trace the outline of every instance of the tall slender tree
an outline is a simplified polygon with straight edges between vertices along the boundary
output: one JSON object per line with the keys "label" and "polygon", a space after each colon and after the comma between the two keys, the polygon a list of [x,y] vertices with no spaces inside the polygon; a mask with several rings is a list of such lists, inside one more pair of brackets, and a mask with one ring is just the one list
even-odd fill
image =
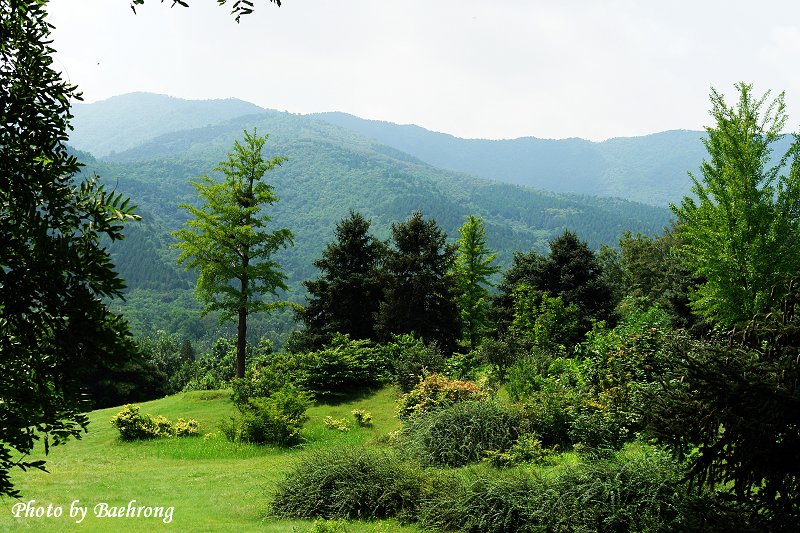
{"label": "tall slender tree", "polygon": [[[678,250],[695,276],[704,280],[690,296],[693,310],[707,321],[727,328],[745,325],[755,314],[769,311],[781,297],[784,279],[800,271],[800,163],[798,157],[800,146],[797,140],[772,164],[772,145],[781,138],[787,119],[783,93],[769,102],[769,91],[760,97],[753,96],[751,84],[738,83],[739,98],[735,107],[729,107],[720,93],[711,90],[712,116],[716,125],[706,128],[708,137],[703,141],[711,158],[701,164],[701,179],[692,175],[694,198],[686,196],[680,206],[671,206],[678,219],[678,237],[682,244]],[[780,175],[788,167],[788,174]]]}
{"label": "tall slender tree", "polygon": [[382,269],[387,246],[369,233],[370,222],[359,213],[350,210],[350,215],[336,225],[336,242],[328,244],[321,257],[313,263],[323,273],[318,279],[304,282],[310,296],[306,307],[296,313],[304,323],[303,342],[307,348],[316,348],[330,340],[334,333],[344,333],[355,339],[375,339],[375,317],[382,299],[384,280]]}
{"label": "tall slender tree", "polygon": [[243,377],[245,370],[247,319],[249,314],[273,310],[290,304],[280,301],[265,301],[259,296],[266,293],[277,296],[279,289],[286,290],[285,275],[272,257],[278,250],[293,244],[293,234],[285,228],[266,231],[271,218],[261,210],[279,201],[272,186],[262,181],[264,175],[287,159],[280,156],[265,161],[262,151],[268,135],[258,136],[255,130],[251,133],[245,131],[244,144],[236,140],[227,160],[220,163],[214,170],[222,173],[224,179],[220,183],[207,175],[192,183],[204,203],[200,208],[186,204],[180,205],[194,217],[186,222],[184,227],[173,234],[180,240],[176,245],[181,251],[178,261],[185,264],[187,269],[195,269],[199,271],[195,294],[205,306],[203,313],[221,310],[220,321],[238,318],[236,376]]}
{"label": "tall slender tree", "polygon": [[487,287],[492,286],[489,277],[501,270],[493,264],[497,254],[492,253],[486,245],[486,234],[483,219],[470,214],[466,221],[458,230],[459,234],[454,270],[458,285],[459,294],[458,301],[463,328],[464,339],[468,344],[470,348],[475,348],[488,326],[489,292]]}

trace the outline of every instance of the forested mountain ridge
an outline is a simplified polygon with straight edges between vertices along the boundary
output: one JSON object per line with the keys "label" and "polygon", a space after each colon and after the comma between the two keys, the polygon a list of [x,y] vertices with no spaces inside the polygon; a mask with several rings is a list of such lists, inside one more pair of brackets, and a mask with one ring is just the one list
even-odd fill
{"label": "forested mountain ridge", "polygon": [[[615,243],[626,229],[651,234],[659,233],[671,217],[666,209],[615,199],[552,193],[478,178],[464,174],[438,169],[414,157],[353,132],[311,117],[266,110],[191,129],[184,129],[152,137],[137,146],[96,159],[86,156],[87,172],[97,172],[104,181],[136,202],[144,220],[127,228],[127,239],[113,247],[115,262],[129,286],[127,316],[149,322],[143,328],[178,329],[192,336],[202,335],[209,322],[201,326],[193,318],[191,290],[193,277],[176,266],[171,232],[179,228],[186,216],[177,204],[197,202],[189,180],[210,173],[247,129],[270,134],[265,156],[288,156],[288,161],[265,177],[281,199],[271,210],[274,227],[287,227],[295,234],[295,246],[276,257],[289,277],[292,300],[303,302],[302,281],[318,275],[312,264],[333,236],[335,226],[352,208],[372,219],[374,233],[383,240],[389,237],[391,224],[405,220],[416,209],[436,219],[452,240],[468,213],[485,219],[489,246],[498,252],[498,264],[507,267],[514,251],[546,250],[548,241],[569,228],[594,247]],[[111,118],[103,127],[121,130],[144,127],[139,125],[114,124]],[[172,312],[182,315],[178,321],[169,318]],[[164,325],[156,324],[155,317],[164,320]]]}
{"label": "forested mountain ridge", "polygon": [[554,191],[616,197],[662,206],[678,201],[691,188],[687,171],[697,170],[705,152],[702,142],[705,132],[684,130],[667,131],[639,137],[614,138],[599,143],[577,138],[553,140],[530,137],[504,140],[464,139],[441,133],[433,132],[417,126],[362,119],[345,113],[332,112],[312,115],[320,119],[346,128],[413,155],[437,167],[469,173],[485,178]]}
{"label": "forested mountain ridge", "polygon": [[[492,180],[556,192],[623,198],[662,207],[678,202],[690,188],[689,172],[696,172],[705,154],[703,131],[676,130],[635,137],[613,138],[599,143],[577,138],[553,140],[530,137],[502,140],[464,139],[414,126],[362,119],[339,111],[307,115],[370,139],[384,151],[393,151],[398,158],[415,158],[433,166]],[[165,134],[222,124],[229,120],[265,112],[261,107],[235,99],[194,101],[147,93],[131,93],[91,104],[77,104],[73,107],[75,132],[71,136],[71,145],[101,157],[135,148]]]}

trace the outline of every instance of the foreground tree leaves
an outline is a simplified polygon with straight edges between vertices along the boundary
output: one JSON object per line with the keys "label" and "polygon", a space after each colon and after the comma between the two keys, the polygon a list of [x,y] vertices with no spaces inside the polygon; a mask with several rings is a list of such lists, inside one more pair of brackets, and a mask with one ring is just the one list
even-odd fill
{"label": "foreground tree leaves", "polygon": [[679,455],[688,456],[690,463],[689,478],[697,484],[728,490],[732,498],[752,513],[751,523],[771,531],[794,530],[800,518],[800,333],[800,280],[796,279],[789,283],[779,312],[756,316],[743,331],[732,331],[728,339],[714,342],[679,339],[677,343],[683,356],[666,376],[660,386],[650,391],[643,405],[649,405],[648,422],[658,440],[670,444]]}
{"label": "foreground tree leaves", "polygon": [[68,135],[71,99],[81,99],[76,87],[66,83],[52,67],[50,29],[46,19],[46,2],[29,0],[0,0],[0,159],[0,376],[0,494],[18,496],[9,477],[12,467],[45,469],[45,461],[28,459],[37,440],[43,440],[45,455],[50,448],[84,432],[89,421],[83,413],[92,408],[86,385],[100,373],[125,363],[135,353],[126,323],[107,309],[104,299],[121,296],[124,284],[116,272],[101,239],[120,240],[124,221],[138,218],[128,200],[114,191],[108,191],[93,177],[78,183],[76,176],[81,166],[65,146]]}

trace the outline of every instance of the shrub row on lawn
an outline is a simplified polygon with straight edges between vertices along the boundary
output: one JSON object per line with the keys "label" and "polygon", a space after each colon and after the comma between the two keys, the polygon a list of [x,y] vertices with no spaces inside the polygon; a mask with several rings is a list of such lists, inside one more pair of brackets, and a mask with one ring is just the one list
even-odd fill
{"label": "shrub row on lawn", "polygon": [[611,457],[573,465],[562,465],[543,477],[526,469],[502,470],[473,469],[465,471],[422,469],[415,463],[403,461],[389,451],[359,448],[338,448],[314,452],[305,458],[280,485],[271,507],[279,517],[342,519],[366,519],[396,517],[405,522],[417,522],[425,529],[487,533],[539,531],[567,532],[688,531],[747,531],[741,519],[710,494],[689,491],[683,483],[681,469],[670,456],[656,449],[642,446],[615,453]]}

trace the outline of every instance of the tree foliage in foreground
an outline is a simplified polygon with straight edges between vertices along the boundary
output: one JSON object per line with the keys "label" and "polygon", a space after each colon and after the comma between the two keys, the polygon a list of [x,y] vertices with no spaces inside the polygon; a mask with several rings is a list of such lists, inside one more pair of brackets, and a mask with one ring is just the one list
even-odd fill
{"label": "tree foliage in foreground", "polygon": [[698,483],[727,490],[752,513],[751,523],[760,529],[773,531],[794,530],[800,518],[800,361],[800,279],[794,279],[781,303],[781,311],[757,316],[742,332],[731,332],[729,339],[713,343],[684,340],[681,347],[683,357],[674,361],[675,365],[662,382],[662,386],[654,390],[646,397],[651,429],[661,441],[670,444],[679,454],[687,454],[697,447],[691,458],[690,477]]}
{"label": "tree foliage in foreground", "polygon": [[45,455],[51,446],[79,436],[86,429],[91,402],[85,385],[108,369],[124,364],[134,351],[126,323],[107,309],[104,299],[120,296],[124,287],[100,238],[122,240],[123,221],[138,218],[127,200],[100,185],[95,177],[77,183],[78,162],[65,148],[71,118],[69,101],[81,98],[75,86],[65,82],[52,67],[50,31],[43,1],[0,0],[0,162],[0,337],[0,494],[18,496],[8,475],[13,467],[44,469],[44,461],[29,459],[36,441],[43,439]]}
{"label": "tree foliage in foreground", "polygon": [[[240,21],[241,16],[252,14],[255,8],[252,0],[234,0],[230,2],[231,6],[231,14],[234,15],[237,23]],[[136,13],[136,6],[143,5],[146,0],[131,0],[130,6],[134,13]],[[189,7],[189,3],[184,0],[171,0],[172,4],[171,7],[175,7],[177,5],[184,7]],[[227,5],[229,0],[217,0],[217,3],[221,6]],[[282,0],[268,0],[280,7]],[[164,0],[160,1],[164,4]]]}
{"label": "tree foliage in foreground", "polygon": [[197,297],[205,306],[203,314],[217,310],[221,311],[220,320],[238,319],[236,377],[243,377],[245,370],[247,318],[249,314],[269,311],[286,306],[285,302],[268,302],[260,299],[260,295],[266,293],[276,296],[279,289],[286,290],[285,275],[272,257],[278,250],[294,243],[291,231],[286,228],[266,231],[271,218],[262,212],[263,207],[273,205],[278,199],[271,185],[261,181],[265,173],[286,161],[280,156],[266,161],[261,153],[268,137],[245,131],[244,145],[236,140],[227,160],[220,163],[214,170],[223,173],[224,179],[220,183],[207,175],[192,183],[204,203],[201,207],[181,204],[193,217],[186,222],[184,227],[173,234],[180,240],[176,245],[181,251],[178,261],[186,264],[186,268],[199,270],[199,275],[195,291]]}
{"label": "tree foliage in foreground", "polygon": [[[788,277],[800,272],[800,163],[797,158],[800,147],[797,141],[772,164],[772,144],[780,139],[787,119],[783,94],[768,102],[769,92],[760,97],[753,96],[751,85],[740,83],[736,87],[740,93],[736,107],[729,107],[721,94],[712,89],[711,97],[714,126],[705,128],[709,136],[704,142],[710,158],[701,165],[702,179],[691,176],[694,184],[692,190],[698,198],[685,197],[680,206],[671,206],[678,219],[678,237],[682,244],[680,251],[694,276],[705,280],[691,296],[693,310],[707,321],[728,328],[744,326],[754,315],[771,310],[781,295],[772,291]],[[780,175],[788,167],[788,175]]]}

